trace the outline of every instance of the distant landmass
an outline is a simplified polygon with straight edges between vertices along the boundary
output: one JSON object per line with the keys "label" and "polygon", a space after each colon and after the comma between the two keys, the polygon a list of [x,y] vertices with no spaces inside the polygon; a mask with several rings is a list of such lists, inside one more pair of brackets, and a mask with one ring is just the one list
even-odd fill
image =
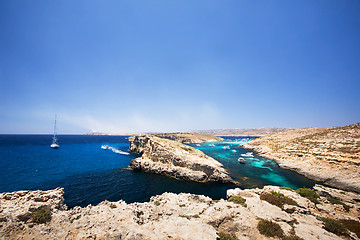
{"label": "distant landmass", "polygon": [[287,130],[290,130],[287,128],[260,128],[244,129],[237,128],[233,129],[225,129],[205,130],[195,130],[191,132],[194,132],[206,134],[218,136],[263,136],[267,134],[279,132]]}
{"label": "distant landmass", "polygon": [[[224,129],[202,130],[193,130],[189,132],[194,133],[198,133],[211,135],[216,136],[264,136],[264,135],[283,131],[288,130],[290,129],[288,128],[256,128],[246,129],[236,128],[234,129]],[[86,133],[83,135],[134,135],[134,133],[118,134],[108,133],[96,132],[92,132],[90,133]],[[138,133],[139,135],[148,134],[158,134],[161,132],[146,132],[142,133]]]}

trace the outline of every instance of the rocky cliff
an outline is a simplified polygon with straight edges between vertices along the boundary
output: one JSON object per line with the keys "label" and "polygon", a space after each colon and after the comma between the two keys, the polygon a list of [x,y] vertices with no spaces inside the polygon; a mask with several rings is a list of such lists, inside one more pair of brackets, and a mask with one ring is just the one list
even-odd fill
{"label": "rocky cliff", "polygon": [[229,183],[233,182],[224,168],[221,163],[206,155],[202,152],[190,146],[185,145],[179,142],[160,137],[153,135],[144,135],[142,136],[135,136],[129,137],[130,149],[133,152],[141,154],[141,157],[134,159],[130,162],[130,167],[134,170],[142,171],[165,175],[181,179],[202,182],[218,182]]}
{"label": "rocky cliff", "polygon": [[283,239],[322,239],[326,240],[343,239],[360,239],[359,204],[360,195],[320,186],[315,187],[315,194],[321,194],[317,198],[317,203],[313,202],[294,191],[272,186],[268,186],[262,189],[242,190],[238,189],[228,190],[228,200],[214,200],[203,195],[165,193],[151,198],[149,202],[128,204],[121,200],[116,202],[104,201],[96,206],[78,207],[68,210],[63,203],[63,189],[44,191],[23,191],[0,194],[0,239],[117,239],[134,240],[169,239],[198,240],[233,239],[275,239],[269,236],[276,236]]}
{"label": "rocky cliff", "polygon": [[295,129],[268,135],[251,141],[242,145],[242,147],[254,150],[261,156],[274,160],[282,167],[294,170],[308,177],[329,183],[329,184],[353,191],[360,192],[360,123],[343,127],[317,128]]}

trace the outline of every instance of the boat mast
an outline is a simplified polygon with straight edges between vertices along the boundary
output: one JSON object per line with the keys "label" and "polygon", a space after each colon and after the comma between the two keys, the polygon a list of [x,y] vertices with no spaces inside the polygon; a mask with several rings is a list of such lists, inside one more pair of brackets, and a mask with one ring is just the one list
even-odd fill
{"label": "boat mast", "polygon": [[56,120],[57,116],[55,113],[55,118],[54,131],[53,139],[53,143],[56,143],[57,142],[56,135]]}

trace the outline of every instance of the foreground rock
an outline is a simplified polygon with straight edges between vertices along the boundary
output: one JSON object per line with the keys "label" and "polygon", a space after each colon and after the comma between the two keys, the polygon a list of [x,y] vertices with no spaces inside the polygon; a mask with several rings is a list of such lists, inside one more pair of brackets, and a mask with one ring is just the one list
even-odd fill
{"label": "foreground rock", "polygon": [[129,137],[130,146],[130,150],[139,154],[141,154],[141,157],[134,159],[130,162],[130,167],[134,170],[148,172],[165,175],[181,179],[202,182],[218,182],[229,183],[233,182],[224,168],[222,164],[198,150],[190,146],[185,145],[181,143],[167,139],[158,137],[154,135],[146,135],[142,136],[135,136]]}
{"label": "foreground rock", "polygon": [[[228,196],[241,196],[244,200],[243,205],[224,200],[215,200],[201,195],[165,193],[161,195],[152,197],[149,202],[127,204],[123,201],[113,202],[105,201],[96,206],[78,207],[68,210],[63,203],[62,188],[48,191],[24,191],[0,194],[0,239],[139,239],[199,239],[215,240],[221,234],[228,234],[239,239],[269,239],[260,233],[257,227],[261,219],[270,220],[280,225],[285,236],[300,237],[304,239],[360,239],[356,234],[349,231],[344,235],[338,236],[324,229],[324,224],[319,217],[329,217],[335,219],[347,219],[359,224],[359,195],[320,186],[316,187],[317,191],[327,197],[319,197],[319,204],[315,204],[295,192],[271,186],[267,186],[263,189],[242,190],[238,189],[228,190]],[[264,193],[271,194],[273,191],[293,199],[298,206],[288,205],[281,207],[275,206],[260,198]],[[51,218],[43,223],[34,223],[33,216],[37,209],[49,208]],[[328,196],[336,197],[349,207],[349,211],[344,210],[343,205],[329,203]]]}
{"label": "foreground rock", "polygon": [[308,177],[329,183],[329,184],[353,191],[360,192],[360,123],[344,127],[320,128],[296,129],[268,135],[251,141],[242,145],[242,147],[254,150],[261,156],[266,158],[275,160],[281,167],[292,169]]}

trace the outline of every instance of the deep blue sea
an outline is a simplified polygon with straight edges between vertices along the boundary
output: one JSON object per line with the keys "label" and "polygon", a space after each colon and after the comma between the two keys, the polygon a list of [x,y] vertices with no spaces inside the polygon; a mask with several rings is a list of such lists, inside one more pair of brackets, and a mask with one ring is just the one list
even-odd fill
{"label": "deep blue sea", "polygon": [[[64,193],[65,202],[69,207],[78,206],[94,205],[104,200],[117,201],[122,199],[128,203],[148,201],[152,196],[166,192],[173,192],[178,193],[183,192],[207,195],[215,199],[225,198],[227,189],[237,187],[246,188],[261,187],[268,184],[290,187],[294,189],[301,187],[312,187],[316,182],[289,170],[282,169],[274,162],[257,156],[251,157],[245,157],[247,164],[239,164],[237,160],[241,155],[249,151],[237,146],[242,142],[246,141],[246,138],[234,137],[228,137],[228,141],[214,143],[215,147],[209,146],[210,143],[194,144],[193,146],[221,162],[231,175],[240,185],[209,183],[198,183],[173,179],[168,177],[152,174],[132,171],[127,169],[130,160],[139,156],[128,151],[129,144],[126,136],[62,135],[58,136],[60,148],[56,150],[49,147],[53,136],[47,135],[0,135],[0,192],[7,192],[21,190],[46,190],[58,187],[64,188]],[[100,149],[102,145],[109,145],[116,151]],[[231,149],[223,149],[223,146],[229,146]]]}

